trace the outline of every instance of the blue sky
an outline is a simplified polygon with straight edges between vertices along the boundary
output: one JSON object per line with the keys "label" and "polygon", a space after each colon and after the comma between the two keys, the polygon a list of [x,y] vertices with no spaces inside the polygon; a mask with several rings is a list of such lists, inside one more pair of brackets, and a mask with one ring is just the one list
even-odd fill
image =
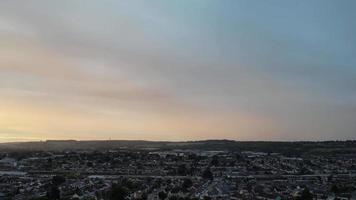
{"label": "blue sky", "polygon": [[0,113],[0,137],[3,141],[53,139],[109,139],[186,140],[209,139],[261,140],[317,140],[356,139],[356,48],[355,1],[348,0],[338,1],[317,0],[307,1],[270,1],[214,0],[134,1],[5,1],[0,3]]}

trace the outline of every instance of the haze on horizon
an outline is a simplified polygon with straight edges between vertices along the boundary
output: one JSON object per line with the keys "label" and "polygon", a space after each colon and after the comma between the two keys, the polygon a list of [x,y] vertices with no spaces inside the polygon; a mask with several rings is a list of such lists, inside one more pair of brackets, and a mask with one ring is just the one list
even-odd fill
{"label": "haze on horizon", "polygon": [[192,0],[74,1],[67,0],[57,1],[24,1],[0,1],[0,142],[53,139],[110,139],[182,140],[217,139],[252,140],[337,140],[356,139],[356,11],[356,1],[348,0],[339,1],[329,0],[273,0],[269,1],[233,0]]}

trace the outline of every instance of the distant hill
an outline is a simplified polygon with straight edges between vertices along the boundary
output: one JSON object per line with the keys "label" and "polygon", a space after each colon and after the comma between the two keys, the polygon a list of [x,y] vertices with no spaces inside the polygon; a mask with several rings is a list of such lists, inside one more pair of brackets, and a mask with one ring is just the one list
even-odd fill
{"label": "distant hill", "polygon": [[349,154],[356,153],[356,141],[335,141],[313,142],[281,142],[259,141],[243,141],[221,140],[209,140],[199,141],[177,142],[155,141],[131,140],[103,140],[87,141],[65,140],[47,140],[49,141],[33,142],[24,142],[2,143],[0,145],[0,151],[52,151],[75,150],[97,150],[120,149],[161,150],[171,150],[175,149],[188,150],[215,150],[238,151],[258,151],[274,153],[295,154],[313,153],[314,154],[336,153]]}

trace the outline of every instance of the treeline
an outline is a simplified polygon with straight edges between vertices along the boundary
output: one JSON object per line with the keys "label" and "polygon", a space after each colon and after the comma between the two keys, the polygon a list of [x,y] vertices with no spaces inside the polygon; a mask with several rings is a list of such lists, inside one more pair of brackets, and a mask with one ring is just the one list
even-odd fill
{"label": "treeline", "polygon": [[115,140],[99,141],[79,141],[71,140],[57,141],[34,142],[12,143],[6,143],[0,144],[0,150],[5,151],[48,151],[79,150],[97,150],[120,149],[147,150],[153,151],[158,150],[172,150],[176,149],[187,150],[228,151],[257,151],[271,153],[280,153],[288,155],[301,155],[306,153],[311,154],[352,154],[356,153],[356,141],[334,141],[312,142],[284,142],[262,141],[243,141],[221,140],[192,141],[190,142],[166,142],[144,141]]}

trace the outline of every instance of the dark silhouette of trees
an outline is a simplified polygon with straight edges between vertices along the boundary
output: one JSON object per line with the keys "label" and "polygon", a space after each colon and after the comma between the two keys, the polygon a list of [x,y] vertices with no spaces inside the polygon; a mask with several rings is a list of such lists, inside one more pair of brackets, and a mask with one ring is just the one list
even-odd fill
{"label": "dark silhouette of trees", "polygon": [[183,182],[182,187],[184,191],[186,191],[190,188],[192,187],[193,183],[191,179],[185,179]]}
{"label": "dark silhouette of trees", "polygon": [[58,186],[65,182],[66,181],[65,177],[57,175],[53,177],[52,180],[53,185]]}
{"label": "dark silhouette of trees", "polygon": [[110,189],[109,199],[112,200],[123,200],[128,196],[129,192],[127,188],[117,184],[113,184],[111,190]]}
{"label": "dark silhouette of trees", "polygon": [[176,196],[172,196],[168,199],[171,200],[177,200],[180,199]]}
{"label": "dark silhouette of trees", "polygon": [[307,187],[302,191],[301,198],[300,196],[299,200],[313,200],[313,195],[309,190]]}
{"label": "dark silhouette of trees", "polygon": [[166,192],[162,191],[158,193],[158,196],[160,200],[162,200],[166,199],[168,195],[167,194]]}
{"label": "dark silhouette of trees", "polygon": [[206,168],[203,173],[202,176],[204,179],[208,179],[213,180],[213,174],[210,170],[210,168]]}
{"label": "dark silhouette of trees", "polygon": [[59,200],[60,198],[60,191],[58,187],[59,186],[52,185],[51,187],[50,185],[49,192],[48,190],[47,195],[48,199]]}
{"label": "dark silhouette of trees", "polygon": [[179,165],[177,170],[177,174],[181,176],[186,176],[188,174],[188,170],[186,166],[187,165],[181,164],[183,165]]}
{"label": "dark silhouette of trees", "polygon": [[65,182],[66,181],[65,177],[57,175],[52,178],[52,182],[49,186],[47,193],[47,198],[55,200],[60,199],[60,193],[59,186]]}
{"label": "dark silhouette of trees", "polygon": [[216,156],[213,156],[213,157],[210,164],[213,166],[218,166],[219,164],[218,156],[214,155]]}
{"label": "dark silhouette of trees", "polygon": [[333,184],[330,191],[336,194],[338,194],[340,191],[337,185],[335,184]]}

